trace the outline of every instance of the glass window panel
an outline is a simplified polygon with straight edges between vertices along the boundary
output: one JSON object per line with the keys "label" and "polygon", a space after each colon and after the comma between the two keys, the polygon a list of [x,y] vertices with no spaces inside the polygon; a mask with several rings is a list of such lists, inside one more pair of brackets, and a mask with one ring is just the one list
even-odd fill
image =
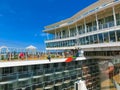
{"label": "glass window panel", "polygon": [[104,19],[100,19],[98,20],[99,24],[103,24],[104,23]]}
{"label": "glass window panel", "polygon": [[99,43],[103,43],[103,37],[102,33],[100,34],[98,34],[99,39]]}
{"label": "glass window panel", "polygon": [[118,14],[120,13],[116,14],[116,19],[120,19],[120,14]]}
{"label": "glass window panel", "polygon": [[113,32],[109,32],[110,38],[110,42],[115,42],[116,40],[115,35],[115,31],[111,31]]}
{"label": "glass window panel", "polygon": [[3,68],[2,70],[2,74],[7,74],[14,73],[14,68],[12,67],[8,67],[10,68]]}
{"label": "glass window panel", "polygon": [[109,39],[108,32],[103,34],[104,36],[104,42],[109,42]]}
{"label": "glass window panel", "polygon": [[89,44],[90,43],[89,36],[88,37],[87,35],[85,44]]}
{"label": "glass window panel", "polygon": [[116,31],[117,35],[117,40],[120,41],[120,30]]}
{"label": "glass window panel", "polygon": [[98,43],[98,36],[97,35],[93,35],[93,37],[94,43]]}
{"label": "glass window panel", "polygon": [[79,38],[80,45],[82,45],[82,40],[83,39]]}
{"label": "glass window panel", "polygon": [[85,44],[85,38],[80,38],[80,44],[83,45]]}
{"label": "glass window panel", "polygon": [[93,36],[90,36],[90,44],[93,44]]}

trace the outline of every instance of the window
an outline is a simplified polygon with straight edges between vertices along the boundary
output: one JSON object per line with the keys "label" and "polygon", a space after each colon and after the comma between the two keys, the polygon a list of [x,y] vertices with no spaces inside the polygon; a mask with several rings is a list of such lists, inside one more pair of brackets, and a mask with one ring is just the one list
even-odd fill
{"label": "window", "polygon": [[93,44],[93,36],[90,36],[90,44]]}
{"label": "window", "polygon": [[44,68],[50,68],[50,64],[44,64]]}
{"label": "window", "polygon": [[107,33],[103,33],[104,37],[104,42],[109,42],[109,40],[108,31]]}
{"label": "window", "polygon": [[54,67],[58,67],[58,63],[54,63]]}
{"label": "window", "polygon": [[120,41],[120,30],[116,31],[117,35],[117,41]]}
{"label": "window", "polygon": [[89,36],[87,36],[86,39],[85,44],[89,44],[90,43]]}
{"label": "window", "polygon": [[110,42],[115,42],[116,40],[115,35],[115,31],[111,31],[113,32],[109,32],[110,38]]}
{"label": "window", "polygon": [[32,65],[33,72],[35,70],[39,70],[40,69],[40,65],[34,65],[33,67]]}
{"label": "window", "polygon": [[103,43],[103,37],[102,33],[100,34],[98,34],[99,39],[99,43]]}
{"label": "window", "polygon": [[80,44],[83,45],[85,44],[85,37],[78,39],[80,40]]}
{"label": "window", "polygon": [[117,25],[120,25],[120,14],[118,14],[120,13],[116,14]]}
{"label": "window", "polygon": [[23,72],[27,72],[28,70],[28,66],[20,66],[22,67],[18,67],[18,71],[19,73]]}
{"label": "window", "polygon": [[93,36],[93,39],[94,43],[98,43],[98,38],[97,34]]}
{"label": "window", "polygon": [[14,73],[14,68],[12,67],[8,67],[10,68],[3,68],[2,70],[2,74],[9,74]]}

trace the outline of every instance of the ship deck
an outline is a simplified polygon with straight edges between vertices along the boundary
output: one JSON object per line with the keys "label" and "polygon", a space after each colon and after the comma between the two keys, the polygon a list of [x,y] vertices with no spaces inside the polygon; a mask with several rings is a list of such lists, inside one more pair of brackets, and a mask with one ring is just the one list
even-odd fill
{"label": "ship deck", "polygon": [[[10,61],[1,61],[0,64],[0,68],[5,67],[12,67],[19,66],[32,65],[43,64],[54,63],[65,62],[66,58],[58,58],[60,59],[54,58],[56,59],[51,59],[51,61],[47,60],[48,59],[38,60],[40,59],[36,60],[18,60],[12,61],[14,60]],[[86,60],[86,58],[84,57],[80,57],[76,58],[76,60]]]}

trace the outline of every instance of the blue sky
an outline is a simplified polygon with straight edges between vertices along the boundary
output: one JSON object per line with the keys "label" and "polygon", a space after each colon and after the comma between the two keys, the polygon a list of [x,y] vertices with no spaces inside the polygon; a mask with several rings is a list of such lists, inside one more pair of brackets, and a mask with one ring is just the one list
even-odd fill
{"label": "blue sky", "polygon": [[44,48],[45,48],[44,39],[45,41],[46,36],[42,31],[44,28],[44,26],[49,25],[64,19],[68,18],[72,16],[80,10],[93,3],[97,1],[98,0],[0,0],[0,46],[4,45],[10,47],[21,47],[23,48],[29,45],[33,45],[41,49]]}

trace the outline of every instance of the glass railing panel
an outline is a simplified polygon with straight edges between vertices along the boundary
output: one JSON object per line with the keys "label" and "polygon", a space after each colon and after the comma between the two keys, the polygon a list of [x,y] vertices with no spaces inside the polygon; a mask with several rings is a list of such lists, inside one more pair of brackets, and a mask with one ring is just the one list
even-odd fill
{"label": "glass railing panel", "polygon": [[70,81],[70,75],[69,77],[68,75],[64,77],[64,81]]}
{"label": "glass railing panel", "polygon": [[108,22],[108,27],[113,27],[114,25],[114,21],[110,21],[112,22]]}
{"label": "glass railing panel", "polygon": [[55,83],[62,83],[63,79],[57,79],[56,78]]}
{"label": "glass railing panel", "polygon": [[66,70],[61,74],[65,77],[66,77],[70,75],[68,69],[66,72]]}
{"label": "glass railing panel", "polygon": [[1,76],[0,81],[1,82],[9,81],[16,80],[17,80],[17,74],[9,74]]}
{"label": "glass railing panel", "polygon": [[41,84],[37,83],[39,84],[32,85],[32,90],[43,90],[43,84]]}
{"label": "glass railing panel", "polygon": [[32,74],[31,72],[24,72],[22,73],[18,73],[18,77],[19,79],[22,78],[30,78]]}
{"label": "glass railing panel", "polygon": [[75,70],[71,70],[70,72],[69,70],[69,75],[76,75],[77,73],[77,71]]}
{"label": "glass railing panel", "polygon": [[103,28],[108,28],[108,23],[104,23],[103,26]]}
{"label": "glass railing panel", "polygon": [[71,77],[72,81],[73,79],[77,79],[77,75],[72,75]]}
{"label": "glass railing panel", "polygon": [[99,29],[103,29],[103,24],[99,24]]}
{"label": "glass railing panel", "polygon": [[42,70],[34,70],[33,72],[33,76],[43,75],[44,71]]}
{"label": "glass railing panel", "polygon": [[94,26],[92,27],[94,32],[95,31],[97,30],[97,26]]}
{"label": "glass railing panel", "polygon": [[54,72],[54,69],[46,69],[44,70],[45,74],[49,74]]}
{"label": "glass railing panel", "polygon": [[87,32],[91,32],[91,26],[89,26],[86,28]]}
{"label": "glass railing panel", "polygon": [[99,24],[99,29],[102,29],[112,27],[114,26],[114,21],[110,21],[112,22],[108,22],[103,24]]}
{"label": "glass railing panel", "polygon": [[29,84],[29,80],[25,80],[27,81],[19,81],[17,84],[17,88],[23,88],[24,86],[24,88],[28,86],[29,86],[30,82]]}
{"label": "glass railing panel", "polygon": [[65,69],[62,68],[55,68],[55,72],[61,72]]}
{"label": "glass railing panel", "polygon": [[79,34],[81,34],[85,33],[85,30],[84,29],[80,29],[79,32]]}
{"label": "glass railing panel", "polygon": [[57,73],[59,74],[54,74],[54,78],[55,80],[60,79],[64,78],[63,77],[62,73]]}
{"label": "glass railing panel", "polygon": [[70,70],[74,70],[75,68],[75,66],[68,66],[68,68],[66,69]]}
{"label": "glass railing panel", "polygon": [[46,89],[51,87],[54,86],[54,81],[46,81],[44,86]]}

